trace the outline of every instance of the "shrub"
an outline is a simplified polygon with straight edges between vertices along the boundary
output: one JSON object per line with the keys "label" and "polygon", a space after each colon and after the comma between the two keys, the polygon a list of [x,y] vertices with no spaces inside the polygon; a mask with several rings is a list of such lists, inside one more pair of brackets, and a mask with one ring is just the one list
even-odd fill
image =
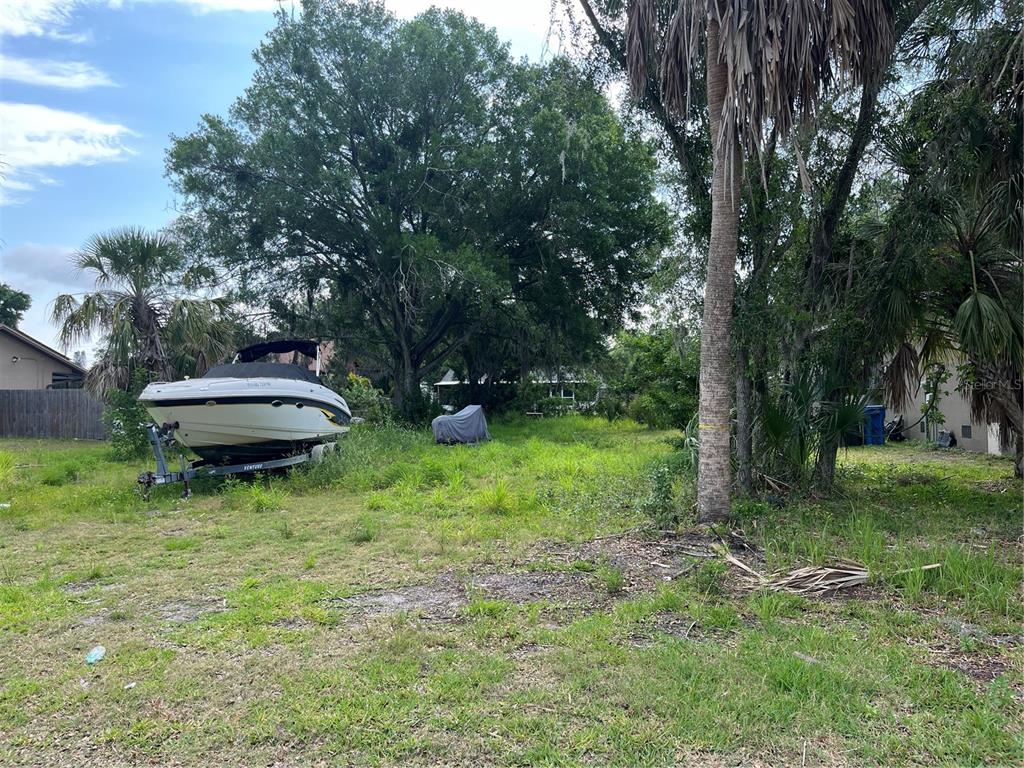
{"label": "shrub", "polygon": [[697,410],[697,402],[699,363],[699,339],[678,329],[662,328],[649,331],[624,331],[616,337],[605,375],[608,386],[607,396],[624,402],[627,415],[639,423],[656,429],[683,428]]}
{"label": "shrub", "polygon": [[595,402],[579,410],[588,415],[594,415],[602,417],[611,422],[627,415],[627,402],[620,397],[614,394],[602,394]]}
{"label": "shrub", "polygon": [[441,405],[419,390],[407,396],[398,417],[404,424],[415,427],[427,425],[437,416],[443,413]]}
{"label": "shrub", "polygon": [[350,372],[338,381],[330,376],[325,376],[324,380],[327,385],[337,391],[345,400],[354,416],[358,416],[373,424],[384,425],[391,424],[394,420],[394,414],[391,402],[384,392],[374,386],[368,378]]}
{"label": "shrub", "polygon": [[649,478],[649,489],[646,496],[639,505],[639,511],[650,519],[661,530],[673,529],[679,525],[679,513],[675,497],[675,480],[671,468],[667,462],[659,462],[652,472]]}
{"label": "shrub", "polygon": [[640,512],[650,518],[660,530],[674,529],[681,521],[683,510],[687,509],[695,487],[697,463],[696,426],[693,418],[683,437],[671,441],[675,450],[657,463],[648,477],[648,492],[638,506]]}
{"label": "shrub", "polygon": [[138,395],[149,381],[146,372],[142,370],[137,370],[133,373],[130,391],[112,390],[107,393],[103,416],[103,420],[107,430],[112,453],[116,460],[128,461],[145,456],[149,450],[147,427],[152,421],[145,409],[138,401]]}

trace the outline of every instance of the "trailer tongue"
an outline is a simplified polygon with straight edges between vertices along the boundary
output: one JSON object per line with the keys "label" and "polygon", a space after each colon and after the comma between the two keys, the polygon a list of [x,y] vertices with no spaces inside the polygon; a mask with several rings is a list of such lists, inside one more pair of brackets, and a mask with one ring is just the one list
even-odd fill
{"label": "trailer tongue", "polygon": [[[146,432],[156,460],[156,471],[141,472],[137,481],[144,496],[147,500],[153,487],[183,482],[182,499],[191,497],[190,483],[192,479],[254,473],[291,467],[308,462],[319,462],[325,453],[336,449],[336,443],[331,442],[316,444],[308,451],[285,457],[230,465],[215,465],[203,459],[188,461],[174,437],[175,425],[166,424],[161,427],[150,425]],[[164,450],[178,447],[178,470],[171,470],[168,465]]]}

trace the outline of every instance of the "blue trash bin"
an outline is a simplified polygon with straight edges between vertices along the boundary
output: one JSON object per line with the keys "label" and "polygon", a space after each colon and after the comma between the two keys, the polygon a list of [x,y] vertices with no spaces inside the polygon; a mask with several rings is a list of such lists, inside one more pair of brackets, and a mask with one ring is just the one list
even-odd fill
{"label": "blue trash bin", "polygon": [[865,407],[864,438],[865,445],[882,445],[885,441],[885,418],[886,408],[882,405],[871,405]]}

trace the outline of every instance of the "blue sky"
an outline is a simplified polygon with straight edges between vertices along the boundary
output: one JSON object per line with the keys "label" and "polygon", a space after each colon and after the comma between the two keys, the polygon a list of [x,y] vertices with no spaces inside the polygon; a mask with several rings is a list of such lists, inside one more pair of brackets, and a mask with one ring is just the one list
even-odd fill
{"label": "blue sky", "polygon": [[[20,328],[48,344],[56,345],[56,332],[49,320],[49,307],[58,293],[86,291],[91,285],[69,267],[69,255],[94,233],[125,225],[159,228],[174,216],[175,198],[164,176],[164,155],[171,135],[190,131],[203,113],[224,113],[248,83],[253,70],[251,54],[273,23],[274,0],[0,0],[0,198],[0,280],[31,294],[34,303]],[[405,18],[433,4],[456,7],[495,27],[517,55],[540,58],[548,40],[550,0],[387,0],[384,4]]]}

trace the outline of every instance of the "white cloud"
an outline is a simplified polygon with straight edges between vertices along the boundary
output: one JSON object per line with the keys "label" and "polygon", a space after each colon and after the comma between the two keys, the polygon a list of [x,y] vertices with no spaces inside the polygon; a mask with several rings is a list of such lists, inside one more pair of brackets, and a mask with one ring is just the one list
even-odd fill
{"label": "white cloud", "polygon": [[513,55],[524,55],[536,60],[549,52],[558,53],[563,46],[564,30],[567,17],[561,3],[554,3],[554,18],[552,18],[552,0],[384,0],[384,5],[393,13],[402,18],[409,18],[434,6],[457,10],[477,19],[482,24],[496,29],[500,38],[511,43]]}
{"label": "white cloud", "polygon": [[0,35],[21,36],[33,35],[37,36],[46,35],[49,31],[60,28],[65,24],[76,0],[9,0],[0,4]]}
{"label": "white cloud", "polygon": [[48,245],[30,242],[26,242],[0,252],[0,263],[6,281],[31,293],[36,289],[56,285],[71,291],[93,288],[92,281],[85,276],[79,275],[72,265],[71,257],[76,249],[70,246]]}
{"label": "white cloud", "polygon": [[[75,7],[85,5],[104,5],[115,8],[132,3],[155,2],[177,3],[202,13],[226,11],[261,12],[275,11],[283,3],[278,0],[6,0],[0,3],[0,35],[21,36],[62,34],[61,30],[68,21]],[[536,36],[545,36],[550,23],[551,0],[520,0],[513,2],[498,0],[385,0],[385,5],[399,16],[408,18],[434,5],[456,9],[476,18],[506,34],[516,30]],[[289,8],[292,0],[284,0],[283,5]]]}
{"label": "white cloud", "polygon": [[34,85],[71,89],[85,89],[98,86],[110,86],[114,84],[107,74],[87,63],[76,61],[63,61],[43,59],[26,59],[10,57],[0,53],[0,79],[14,81]]}
{"label": "white cloud", "polygon": [[187,6],[198,12],[235,11],[274,11],[278,6],[277,0],[0,0],[0,36],[22,37],[27,36],[46,36],[73,42],[82,42],[88,39],[88,33],[68,33],[63,31],[76,7],[87,5],[105,5],[112,8],[117,8],[130,2],[170,2]]}
{"label": "white cloud", "polygon": [[50,318],[54,299],[61,293],[79,293],[94,289],[94,281],[90,276],[79,272],[70,260],[77,248],[63,245],[50,245],[26,242],[8,249],[0,250],[0,274],[5,282],[17,289],[27,292],[32,299],[32,304],[19,326],[22,331],[58,349],[57,330]]}
{"label": "white cloud", "polygon": [[[273,12],[281,5],[277,0],[169,0],[189,6],[198,11],[203,12],[233,11],[254,12]],[[144,2],[148,0],[136,0]]]}
{"label": "white cloud", "polygon": [[53,183],[44,175],[43,168],[85,165],[122,159],[132,153],[122,141],[133,133],[124,126],[100,121],[86,115],[49,108],[40,105],[0,102],[0,202],[4,204],[18,201],[5,194],[7,190],[29,190],[42,183]]}

